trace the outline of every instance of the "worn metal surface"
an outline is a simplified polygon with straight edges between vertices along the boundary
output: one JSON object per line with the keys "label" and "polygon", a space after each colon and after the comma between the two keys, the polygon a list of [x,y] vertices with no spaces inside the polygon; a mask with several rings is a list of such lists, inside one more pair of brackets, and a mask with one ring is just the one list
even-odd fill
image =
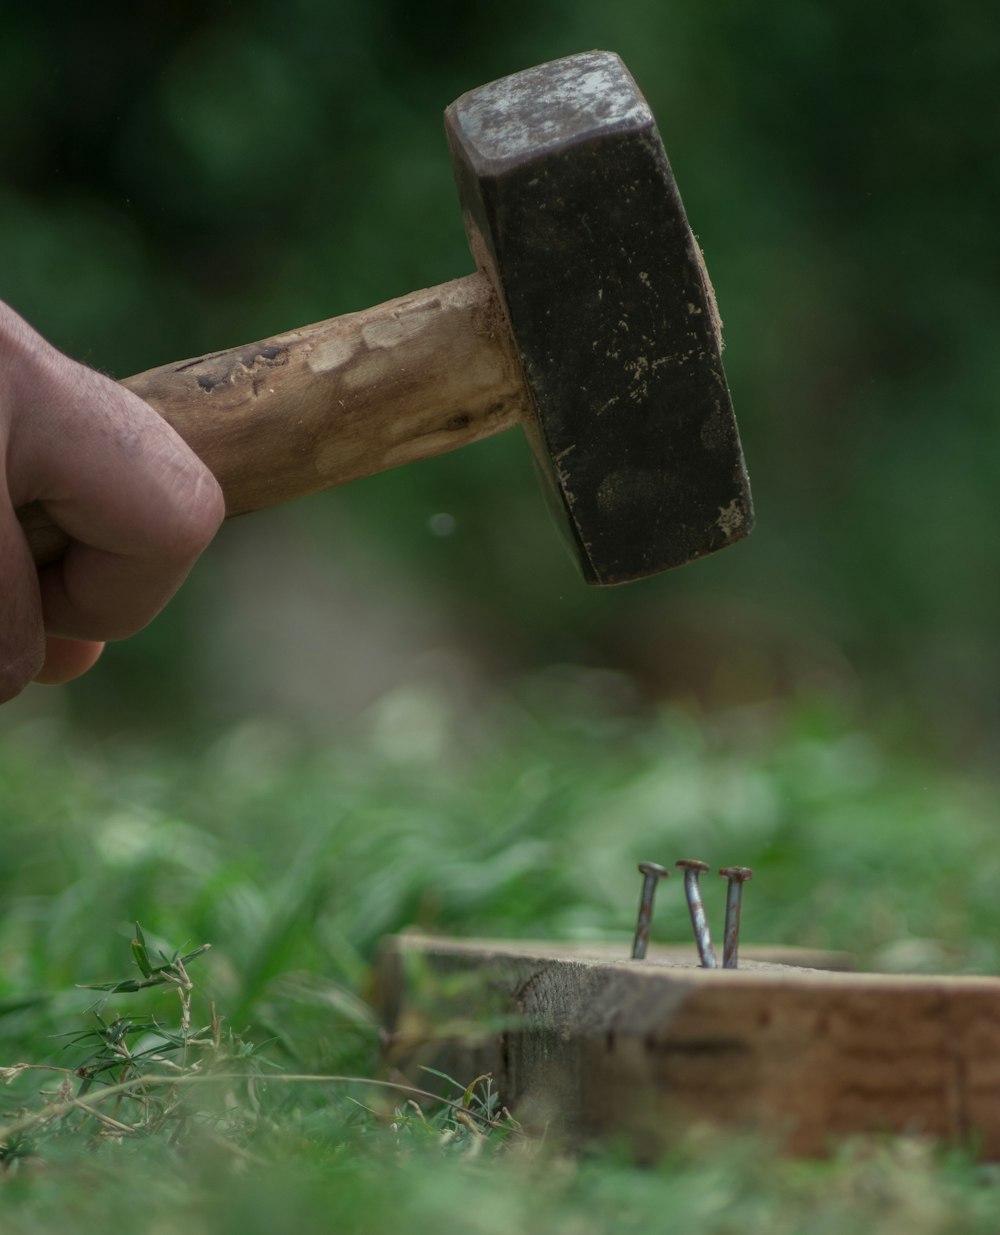
{"label": "worn metal surface", "polygon": [[653,914],[656,889],[660,880],[669,877],[669,872],[663,867],[655,863],[645,862],[638,864],[638,871],[644,875],[635,933],[631,955],[633,959],[645,959],[648,947],[650,930]]}
{"label": "worn metal surface", "polygon": [[728,867],[720,869],[719,874],[728,879],[725,918],[723,968],[738,968],[739,936],[740,932],[742,897],[742,884],[752,879],[752,869],[745,867]]}
{"label": "worn metal surface", "polygon": [[588,583],[616,584],[690,561],[739,540],[752,529],[753,513],[743,456],[721,359],[720,324],[713,293],[649,107],[617,55],[597,51],[542,65],[471,91],[446,109],[446,126],[473,254],[492,280],[506,312],[537,416],[528,437]]}
{"label": "worn metal surface", "polygon": [[713,969],[719,967],[711,936],[700,888],[700,875],[710,869],[707,864],[696,860],[678,860],[676,866],[684,871],[684,884],[692,925],[701,963],[704,968]]}

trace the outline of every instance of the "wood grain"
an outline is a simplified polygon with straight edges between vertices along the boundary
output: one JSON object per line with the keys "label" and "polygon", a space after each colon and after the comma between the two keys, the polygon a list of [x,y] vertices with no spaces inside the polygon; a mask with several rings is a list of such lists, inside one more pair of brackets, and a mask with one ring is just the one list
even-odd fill
{"label": "wood grain", "polygon": [[[280,503],[400,465],[453,450],[512,426],[525,416],[528,397],[499,304],[486,277],[478,273],[370,309],[321,322],[240,347],[162,366],[126,379],[123,384],[147,401],[177,430],[221,482],[230,516]],[[67,541],[37,504],[18,512],[39,565],[60,555]]]}
{"label": "wood grain", "polygon": [[[577,1148],[595,1141],[626,1140],[639,1160],[654,1160],[680,1128],[699,1122],[766,1135],[793,1154],[821,1155],[842,1137],[859,1133],[912,1132],[969,1145],[988,1158],[1000,1154],[1000,980],[986,977],[931,977],[829,972],[756,961],[751,948],[739,971],[706,970],[659,950],[640,963],[574,950],[486,941],[445,941],[415,936],[389,940],[379,965],[378,993],[389,1033],[392,1065],[443,1057],[452,1076],[492,1071],[503,1100],[530,1126],[556,1128]],[[478,1018],[482,1030],[433,1038],[441,1023],[470,1026]],[[450,991],[437,1022],[428,992]]]}

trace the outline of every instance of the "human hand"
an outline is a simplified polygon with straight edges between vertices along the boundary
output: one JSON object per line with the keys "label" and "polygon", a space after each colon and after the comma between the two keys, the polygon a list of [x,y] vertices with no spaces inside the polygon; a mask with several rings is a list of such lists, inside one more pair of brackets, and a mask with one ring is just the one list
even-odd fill
{"label": "human hand", "polygon": [[[0,301],[0,704],[16,696],[30,681],[61,683],[83,674],[96,662],[106,641],[124,638],[144,627],[174,594],[224,518],[224,498],[214,477],[172,428],[147,404],[119,384],[59,353]],[[36,501],[72,539],[63,558],[38,570],[15,512]]]}

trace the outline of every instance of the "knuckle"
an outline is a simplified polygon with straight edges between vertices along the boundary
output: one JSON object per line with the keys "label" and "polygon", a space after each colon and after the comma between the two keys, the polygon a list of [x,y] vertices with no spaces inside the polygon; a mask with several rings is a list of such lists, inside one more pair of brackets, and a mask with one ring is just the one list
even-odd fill
{"label": "knuckle", "polygon": [[163,547],[165,555],[172,561],[183,563],[189,562],[199,556],[212,540],[225,516],[225,501],[221,488],[212,473],[197,459],[184,471],[171,495],[171,508],[163,529]]}

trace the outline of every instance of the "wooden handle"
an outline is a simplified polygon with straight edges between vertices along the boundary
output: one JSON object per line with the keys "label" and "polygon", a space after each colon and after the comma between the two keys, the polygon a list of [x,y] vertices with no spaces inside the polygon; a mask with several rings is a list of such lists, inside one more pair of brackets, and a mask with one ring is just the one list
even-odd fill
{"label": "wooden handle", "polygon": [[[362,311],[321,322],[253,344],[156,368],[124,380],[123,384],[154,407],[207,464],[222,486],[229,516],[267,507],[419,459],[441,454],[506,429],[523,417],[528,397],[499,304],[486,276],[478,273]],[[36,562],[41,565],[62,555],[68,539],[37,504],[18,512]]]}

